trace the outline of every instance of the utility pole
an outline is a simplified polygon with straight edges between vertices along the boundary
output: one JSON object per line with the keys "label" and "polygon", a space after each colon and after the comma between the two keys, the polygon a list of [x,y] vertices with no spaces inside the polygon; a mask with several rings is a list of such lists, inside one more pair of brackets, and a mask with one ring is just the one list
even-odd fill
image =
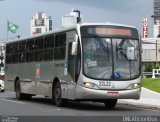
{"label": "utility pole", "polygon": [[80,11],[79,10],[75,10],[72,12],[77,12],[78,13],[77,22],[78,23],[82,22],[81,21],[80,15]]}
{"label": "utility pole", "polygon": [[157,37],[156,39],[156,67],[157,65]]}

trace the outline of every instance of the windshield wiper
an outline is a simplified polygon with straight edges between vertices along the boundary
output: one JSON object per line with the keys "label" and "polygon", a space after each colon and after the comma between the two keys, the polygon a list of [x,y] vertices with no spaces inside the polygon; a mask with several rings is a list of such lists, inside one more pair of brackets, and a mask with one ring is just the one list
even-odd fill
{"label": "windshield wiper", "polygon": [[117,47],[117,42],[116,45],[116,54],[118,58],[118,50],[122,56],[127,60],[128,60],[127,56],[123,51],[127,50],[122,47],[125,41],[125,39],[123,39]]}
{"label": "windshield wiper", "polygon": [[109,60],[109,53],[108,44],[107,42],[107,47],[104,45],[99,37],[100,36],[94,35],[93,36],[97,41],[102,48],[104,52],[107,52],[108,56],[108,62]]}
{"label": "windshield wiper", "polygon": [[99,37],[94,35],[94,37],[98,42],[99,44],[105,52],[109,52],[108,49],[108,43],[107,45],[107,49],[106,47],[102,42],[100,38]]}

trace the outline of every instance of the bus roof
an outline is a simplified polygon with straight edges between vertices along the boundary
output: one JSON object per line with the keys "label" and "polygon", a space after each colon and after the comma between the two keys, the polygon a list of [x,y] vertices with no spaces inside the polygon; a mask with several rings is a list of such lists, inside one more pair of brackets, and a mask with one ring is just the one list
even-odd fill
{"label": "bus roof", "polygon": [[104,23],[82,23],[81,26],[95,25],[105,25],[118,26],[126,27],[133,28],[137,28],[135,26],[125,25],[126,24],[121,24],[115,23],[108,22]]}
{"label": "bus roof", "polygon": [[20,38],[18,39],[10,40],[7,42],[6,43],[6,44],[15,42],[19,41],[32,39],[38,37],[40,37],[56,33],[65,32],[65,31],[77,29],[77,27],[93,25],[104,25],[119,26],[132,28],[136,28],[136,27],[128,25],[113,23],[107,22],[105,23],[85,23],[77,24],[77,25],[64,28],[61,28],[54,30],[44,33],[37,34],[29,37]]}

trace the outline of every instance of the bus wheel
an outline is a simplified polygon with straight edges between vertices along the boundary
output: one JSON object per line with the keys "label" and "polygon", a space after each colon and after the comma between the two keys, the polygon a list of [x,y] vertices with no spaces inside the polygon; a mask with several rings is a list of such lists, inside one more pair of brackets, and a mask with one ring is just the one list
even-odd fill
{"label": "bus wheel", "polygon": [[54,101],[56,105],[56,106],[60,107],[63,106],[64,102],[64,99],[62,98],[61,91],[61,87],[60,82],[57,82],[55,86],[54,93]]}
{"label": "bus wheel", "polygon": [[22,100],[24,97],[22,93],[21,94],[21,89],[20,82],[19,79],[16,83],[16,88],[15,89],[16,93],[16,97],[18,100]]}
{"label": "bus wheel", "polygon": [[108,100],[104,102],[106,108],[114,108],[117,103],[117,99],[108,99]]}
{"label": "bus wheel", "polygon": [[20,81],[17,81],[16,84],[16,90],[15,88],[16,92],[16,98],[19,100],[30,100],[32,97],[33,96],[29,94],[21,93],[21,90]]}

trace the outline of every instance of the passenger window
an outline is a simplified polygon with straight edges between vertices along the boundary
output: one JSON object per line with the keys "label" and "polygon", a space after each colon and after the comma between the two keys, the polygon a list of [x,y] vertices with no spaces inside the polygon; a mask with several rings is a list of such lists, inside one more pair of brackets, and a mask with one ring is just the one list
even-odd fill
{"label": "passenger window", "polygon": [[53,60],[53,49],[48,49],[44,50],[44,52],[43,59],[46,60]]}
{"label": "passenger window", "polygon": [[27,52],[26,59],[27,62],[33,62],[34,60],[34,51],[30,52]]}
{"label": "passenger window", "polygon": [[35,40],[35,50],[42,50],[43,48],[43,38],[42,37]]}
{"label": "passenger window", "polygon": [[64,34],[60,34],[55,36],[55,47],[67,46],[66,45],[66,33]]}
{"label": "passenger window", "polygon": [[53,48],[54,44],[54,36],[47,36],[49,37],[45,37],[44,40],[44,49]]}
{"label": "passenger window", "polygon": [[60,48],[54,48],[54,57],[55,61],[57,59],[65,59],[65,49],[67,48],[63,47],[58,47]]}
{"label": "passenger window", "polygon": [[55,36],[55,40],[54,55],[54,59],[57,60],[61,60],[65,59],[65,55],[66,45],[66,33],[62,33],[64,34],[59,34]]}
{"label": "passenger window", "polygon": [[54,41],[54,37],[52,34],[51,36],[45,37],[44,40],[44,50],[43,59],[44,61],[53,60],[53,53]]}
{"label": "passenger window", "polygon": [[18,54],[13,54],[12,57],[12,63],[18,63],[18,57],[19,59]]}
{"label": "passenger window", "polygon": [[28,40],[27,43],[27,51],[33,51],[35,46],[34,45],[34,40]]}
{"label": "passenger window", "polygon": [[34,61],[42,61],[43,59],[43,50],[39,50],[41,51],[35,51]]}
{"label": "passenger window", "polygon": [[26,42],[24,41],[25,42],[21,42],[19,45],[19,52],[25,52],[26,50]]}
{"label": "passenger window", "polygon": [[6,64],[10,64],[12,61],[12,56],[7,54],[6,57]]}
{"label": "passenger window", "polygon": [[26,53],[19,53],[19,62],[22,63],[26,61]]}
{"label": "passenger window", "polygon": [[6,54],[11,54],[12,50],[12,44],[7,44],[6,49]]}
{"label": "passenger window", "polygon": [[18,53],[19,51],[19,43],[14,43],[13,46],[12,53],[15,54],[13,53]]}

